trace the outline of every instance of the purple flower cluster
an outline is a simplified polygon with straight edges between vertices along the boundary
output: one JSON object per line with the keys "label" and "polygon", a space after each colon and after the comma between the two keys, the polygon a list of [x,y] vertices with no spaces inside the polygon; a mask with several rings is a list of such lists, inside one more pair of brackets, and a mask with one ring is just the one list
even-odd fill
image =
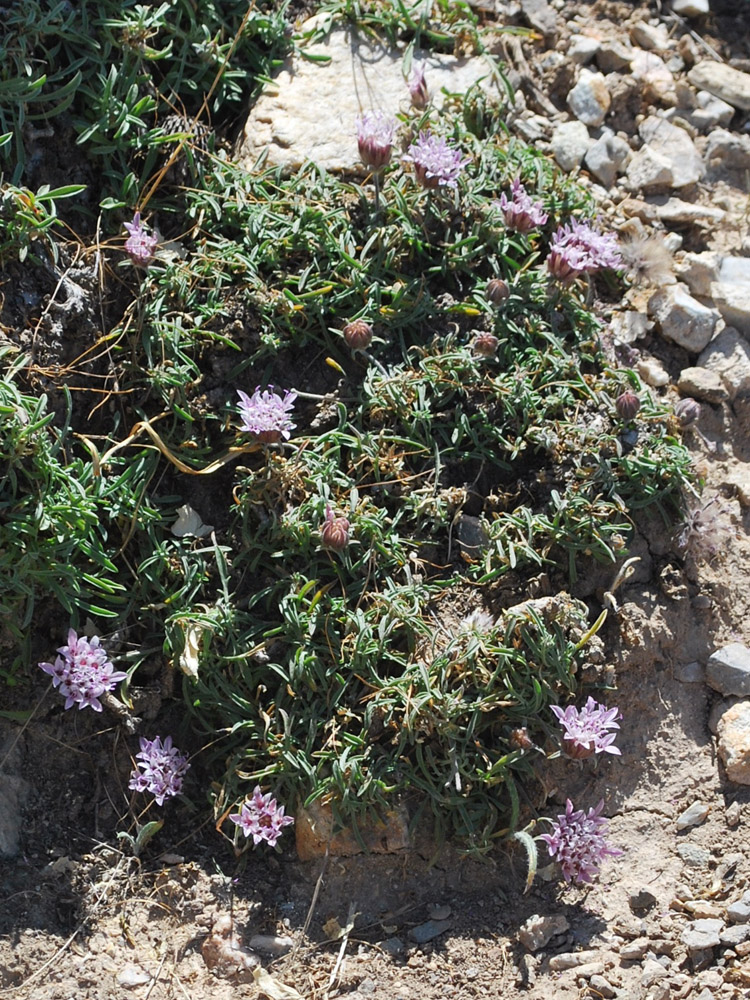
{"label": "purple flower cluster", "polygon": [[98,712],[103,711],[99,699],[104,693],[112,690],[118,683],[126,678],[126,673],[114,670],[113,666],[101,644],[98,636],[92,636],[90,641],[85,635],[79,638],[74,630],[70,629],[68,633],[67,644],[57,649],[58,655],[54,664],[43,662],[38,664],[44,671],[52,676],[54,685],[66,699],[65,710],[77,703],[80,710],[88,706]]}
{"label": "purple flower cluster", "polygon": [[423,131],[415,142],[410,145],[403,159],[413,164],[417,178],[422,186],[427,189],[434,189],[438,187],[447,187],[456,188],[458,179],[464,166],[469,162],[469,158],[462,158],[460,151],[448,143],[445,139]]}
{"label": "purple flower cluster", "polygon": [[379,170],[390,162],[394,140],[395,120],[381,111],[364,113],[356,118],[356,124],[358,139],[358,145],[360,157],[365,166],[375,171]]}
{"label": "purple flower cluster", "polygon": [[618,735],[607,730],[620,728],[615,720],[621,716],[617,707],[608,709],[590,696],[581,710],[572,705],[563,710],[560,706],[550,706],[552,711],[560,721],[564,729],[564,749],[568,756],[577,759],[583,759],[602,752],[621,756],[621,751],[613,744]]}
{"label": "purple flower cluster", "polygon": [[510,199],[503,193],[500,197],[498,204],[504,215],[507,228],[523,234],[527,234],[536,228],[544,225],[548,218],[548,214],[544,212],[540,201],[533,202],[518,178],[512,182]]}
{"label": "purple flower cluster", "polygon": [[293,823],[293,817],[285,815],[284,806],[277,805],[276,800],[268,793],[263,795],[259,786],[256,786],[251,798],[242,805],[239,813],[229,815],[229,819],[239,826],[246,837],[252,836],[255,845],[264,840],[273,847],[282,833],[284,827]]}
{"label": "purple flower cluster", "polygon": [[547,843],[549,854],[560,863],[565,881],[569,882],[574,878],[577,882],[588,883],[598,874],[599,866],[606,857],[620,856],[623,852],[608,845],[605,839],[609,822],[600,815],[603,805],[603,799],[597,806],[586,813],[582,810],[574,811],[572,802],[567,799],[565,814],[560,814],[552,825],[552,833],[540,836]]}
{"label": "purple flower cluster", "polygon": [[297,426],[291,421],[291,413],[297,394],[293,391],[286,391],[283,397],[272,391],[274,387],[270,386],[263,393],[258,386],[252,397],[238,389],[240,400],[239,410],[242,421],[241,429],[256,436],[261,443],[270,444],[289,439],[291,431]]}
{"label": "purple flower cluster", "polygon": [[559,227],[551,241],[547,267],[552,276],[564,283],[570,283],[584,273],[592,273],[601,269],[621,267],[623,262],[618,246],[616,234],[612,232],[602,233],[588,222],[572,220],[567,224]]}
{"label": "purple flower cluster", "polygon": [[151,741],[144,738],[140,739],[140,752],[136,754],[137,765],[131,774],[129,788],[138,792],[148,792],[153,795],[157,804],[161,806],[166,798],[173,797],[180,793],[184,777],[190,766],[186,756],[172,745],[172,736],[167,736],[163,743],[158,735]]}
{"label": "purple flower cluster", "polygon": [[156,235],[146,233],[141,223],[140,212],[136,210],[132,223],[124,223],[124,228],[128,231],[129,235],[124,248],[135,265],[145,267],[153,258],[159,241]]}

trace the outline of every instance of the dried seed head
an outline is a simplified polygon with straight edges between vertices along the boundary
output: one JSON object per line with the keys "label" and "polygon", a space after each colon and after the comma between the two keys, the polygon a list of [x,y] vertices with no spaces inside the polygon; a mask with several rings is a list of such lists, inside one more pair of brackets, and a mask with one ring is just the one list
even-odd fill
{"label": "dried seed head", "polygon": [[511,730],[509,738],[510,745],[515,749],[527,750],[533,748],[533,742],[530,737],[526,727],[522,727]]}
{"label": "dried seed head", "polygon": [[364,319],[356,319],[347,324],[343,330],[343,336],[348,346],[353,350],[361,350],[365,349],[370,345],[373,335],[372,327]]}
{"label": "dried seed head", "polygon": [[334,515],[329,505],[327,505],[325,519],[320,529],[321,542],[325,547],[335,551],[341,551],[347,547],[349,540],[350,521],[344,517],[338,517]]}
{"label": "dried seed head", "polygon": [[688,428],[697,422],[701,414],[701,406],[695,399],[687,397],[679,401],[674,407],[674,411],[679,423],[682,428]]}
{"label": "dried seed head", "polygon": [[495,278],[490,280],[486,287],[486,297],[492,304],[498,306],[507,300],[510,294],[510,290],[508,284],[504,280]]}
{"label": "dried seed head", "polygon": [[634,420],[641,407],[641,403],[640,399],[631,389],[627,389],[622,394],[618,396],[615,402],[616,411],[621,419],[628,422]]}
{"label": "dried seed head", "polygon": [[479,332],[475,338],[473,344],[474,351],[479,355],[485,357],[491,357],[496,353],[499,342],[498,338],[487,332]]}

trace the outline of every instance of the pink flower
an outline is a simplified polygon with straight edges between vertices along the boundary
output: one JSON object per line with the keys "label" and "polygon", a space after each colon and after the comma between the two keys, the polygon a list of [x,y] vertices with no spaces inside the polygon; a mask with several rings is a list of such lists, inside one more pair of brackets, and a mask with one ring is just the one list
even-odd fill
{"label": "pink flower", "polygon": [[469,158],[462,158],[460,151],[449,145],[445,139],[423,131],[415,142],[410,145],[403,159],[413,164],[416,176],[422,186],[428,189],[434,189],[438,187],[447,187],[456,188],[458,179],[465,165],[469,162]]}
{"label": "pink flower", "polygon": [[379,170],[390,162],[394,140],[395,120],[381,111],[365,112],[356,118],[356,125],[358,136],[358,145],[360,157],[365,166],[375,171]]}
{"label": "pink flower", "polygon": [[286,391],[283,397],[276,393],[273,386],[262,392],[258,386],[251,398],[245,392],[238,390],[240,401],[239,410],[242,421],[241,429],[256,436],[261,443],[270,444],[277,443],[283,439],[288,440],[291,432],[296,426],[291,419],[291,413],[297,394],[293,391]]}
{"label": "pink flower", "polygon": [[56,650],[59,654],[54,664],[46,662],[39,663],[40,668],[52,676],[53,684],[66,699],[65,706],[66,711],[77,703],[80,710],[88,706],[98,712],[103,711],[99,699],[104,693],[110,691],[128,675],[124,672],[114,671],[113,665],[102,647],[98,636],[92,636],[90,641],[86,636],[78,637],[74,629],[69,629],[67,645]]}
{"label": "pink flower", "polygon": [[190,766],[186,757],[172,745],[172,736],[167,736],[163,743],[158,735],[151,741],[144,738],[140,739],[140,752],[136,754],[137,765],[131,774],[131,778],[128,787],[135,791],[152,793],[158,805],[163,805],[165,798],[176,796],[181,791],[183,779]]}
{"label": "pink flower", "polygon": [[510,229],[525,234],[546,223],[548,216],[543,210],[541,201],[533,202],[518,178],[511,184],[511,199],[508,199],[505,193],[501,194],[498,204],[504,215],[506,226]]}
{"label": "pink flower", "polygon": [[592,273],[600,269],[621,267],[623,262],[618,247],[616,233],[602,233],[587,222],[578,222],[572,219],[568,224],[559,227],[550,244],[550,251],[546,264],[551,275],[564,283],[571,282],[584,273]]}
{"label": "pink flower", "polygon": [[350,523],[346,517],[340,516],[335,516],[329,505],[327,505],[325,519],[320,529],[320,536],[323,546],[334,551],[343,551],[348,546]]}
{"label": "pink flower", "polygon": [[129,235],[124,248],[135,265],[145,267],[153,258],[159,242],[157,235],[150,235],[145,232],[140,220],[140,212],[136,210],[132,223],[124,223],[124,228],[128,231]]}
{"label": "pink flower", "polygon": [[239,813],[229,815],[229,819],[239,826],[246,837],[252,836],[255,846],[263,840],[273,847],[282,833],[284,827],[294,822],[293,817],[285,815],[284,806],[279,806],[269,792],[264,796],[259,786],[256,786],[250,799],[244,802]]}
{"label": "pink flower", "polygon": [[558,706],[549,706],[564,727],[564,751],[570,758],[583,759],[598,753],[606,752],[615,755],[621,755],[621,751],[613,744],[618,735],[607,730],[620,728],[615,720],[620,717],[619,708],[608,709],[589,696],[583,708],[579,709],[571,705],[564,710]]}
{"label": "pink flower", "polygon": [[574,880],[589,884],[598,873],[601,862],[608,856],[615,857],[620,856],[623,852],[608,845],[605,839],[609,822],[600,816],[603,805],[603,800],[586,814],[583,810],[574,811],[572,803],[568,798],[565,813],[557,816],[557,821],[552,823],[552,834],[542,834],[540,838],[547,843],[549,854],[560,863],[565,881]]}

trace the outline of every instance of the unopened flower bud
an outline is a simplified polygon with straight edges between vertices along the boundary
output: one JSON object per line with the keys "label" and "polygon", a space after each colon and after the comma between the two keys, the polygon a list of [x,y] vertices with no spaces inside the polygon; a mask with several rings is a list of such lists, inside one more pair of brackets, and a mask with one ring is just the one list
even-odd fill
{"label": "unopened flower bud", "polygon": [[321,542],[325,547],[335,551],[342,551],[348,545],[350,524],[349,520],[344,517],[338,517],[334,515],[329,505],[327,505],[325,519],[320,529]]}
{"label": "unopened flower bud", "polygon": [[527,750],[532,748],[534,744],[530,737],[526,727],[521,727],[511,730],[509,738],[510,745],[515,749]]}
{"label": "unopened flower bud", "polygon": [[679,423],[682,428],[688,428],[699,420],[701,413],[701,406],[695,399],[687,397],[679,401],[674,407],[674,411]]}
{"label": "unopened flower bud", "polygon": [[640,399],[631,389],[627,389],[622,394],[618,396],[615,402],[616,411],[621,419],[628,422],[634,420],[641,407],[641,403]]}
{"label": "unopened flower bud", "polygon": [[414,65],[408,84],[412,106],[418,110],[424,110],[429,102],[429,94],[425,78],[424,68],[424,64]]}
{"label": "unopened flower bud", "polygon": [[495,278],[489,281],[486,288],[486,297],[492,304],[498,306],[508,299],[510,292],[509,286],[504,280]]}
{"label": "unopened flower bud", "polygon": [[481,356],[486,357],[491,357],[496,353],[499,342],[498,338],[487,332],[479,332],[475,338],[473,344],[474,351]]}
{"label": "unopened flower bud", "polygon": [[371,325],[361,318],[350,322],[343,328],[343,336],[348,346],[353,350],[361,350],[365,349],[370,345],[373,335],[373,331]]}

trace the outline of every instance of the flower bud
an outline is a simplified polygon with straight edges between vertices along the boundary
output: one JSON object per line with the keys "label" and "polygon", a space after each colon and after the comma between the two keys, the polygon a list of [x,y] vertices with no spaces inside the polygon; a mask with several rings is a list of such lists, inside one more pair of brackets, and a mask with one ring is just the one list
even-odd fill
{"label": "flower bud", "polygon": [[343,336],[348,346],[353,350],[361,350],[365,349],[370,345],[373,335],[372,327],[364,319],[357,319],[348,323],[343,330]]}
{"label": "flower bud", "polygon": [[496,352],[499,342],[498,338],[487,332],[478,332],[474,340],[473,347],[475,352],[481,356],[486,357],[492,357]]}
{"label": "flower bud", "polygon": [[529,735],[526,727],[521,727],[511,730],[509,740],[510,745],[515,749],[527,750],[532,748],[534,744]]}
{"label": "flower bud", "polygon": [[504,280],[495,278],[490,280],[486,287],[486,297],[493,305],[498,306],[508,299],[510,292],[509,286]]}
{"label": "flower bud", "polygon": [[424,64],[414,66],[408,83],[412,106],[418,110],[424,110],[429,102],[429,94],[425,78]]}
{"label": "flower bud", "polygon": [[680,427],[687,428],[696,423],[700,417],[701,413],[701,406],[695,399],[687,397],[679,401],[674,407],[674,411],[679,423]]}
{"label": "flower bud", "polygon": [[628,422],[634,420],[641,407],[641,402],[639,397],[630,389],[626,389],[622,394],[618,396],[615,402],[616,411],[621,419]]}
{"label": "flower bud", "polygon": [[327,505],[325,519],[320,529],[320,533],[321,543],[327,548],[339,552],[347,547],[349,540],[350,521],[344,517],[338,517],[334,515],[329,505]]}

